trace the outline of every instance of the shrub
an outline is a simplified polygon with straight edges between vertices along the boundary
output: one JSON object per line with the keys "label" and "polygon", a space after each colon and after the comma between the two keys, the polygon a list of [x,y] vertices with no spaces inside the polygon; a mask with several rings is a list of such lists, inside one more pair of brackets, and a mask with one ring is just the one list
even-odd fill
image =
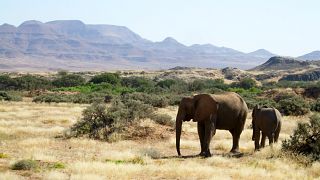
{"label": "shrub", "polygon": [[120,84],[121,80],[120,76],[118,75],[120,74],[112,73],[104,73],[97,75],[93,77],[90,81],[91,82],[95,84],[106,83],[113,84],[111,85],[116,85]]}
{"label": "shrub", "polygon": [[143,102],[138,100],[130,99],[122,98],[124,99],[116,98],[113,102],[111,107],[109,109],[109,113],[108,113],[110,116],[115,122],[116,123],[120,124],[124,124],[132,122],[135,120],[142,119],[148,117],[153,112],[153,108],[151,105],[143,103]]}
{"label": "shrub", "polygon": [[45,78],[40,76],[36,76],[27,74],[20,77],[14,78],[15,83],[16,81],[15,89],[18,90],[31,90],[42,89],[46,89],[51,88],[51,81]]}
{"label": "shrub", "polygon": [[10,93],[11,92],[0,91],[0,102],[1,100],[10,101],[22,101],[22,97],[17,94],[12,92]]}
{"label": "shrub", "polygon": [[257,96],[263,91],[257,88],[254,87],[249,89],[237,88],[228,88],[228,91],[235,92],[241,95],[244,99],[247,104],[247,106],[251,109],[255,107],[256,105],[260,105],[263,106],[263,105],[271,107],[276,105],[274,104],[276,104],[272,99],[260,98]]}
{"label": "shrub", "polygon": [[320,115],[318,114],[314,114],[316,115],[311,116],[309,122],[310,123],[299,123],[297,127],[294,131],[293,135],[290,136],[290,139],[286,140],[284,140],[282,144],[282,148],[287,151],[292,151],[290,152],[301,154],[309,157],[313,160],[320,160]]}
{"label": "shrub", "polygon": [[16,80],[15,80],[9,76],[7,75],[0,75],[0,90],[11,90],[16,89],[17,84]]}
{"label": "shrub", "polygon": [[137,89],[136,90],[136,91],[141,92],[152,92],[154,90],[155,86],[155,82],[150,79],[142,77],[125,77],[127,78],[122,78],[121,84],[124,86]]}
{"label": "shrub", "polygon": [[167,94],[168,104],[173,106],[175,105],[179,105],[181,100],[182,100],[183,97],[187,97],[192,95],[190,94],[169,94],[168,96]]}
{"label": "shrub", "polygon": [[314,111],[320,112],[320,99],[319,97],[316,101],[311,104],[311,110]]}
{"label": "shrub", "polygon": [[181,80],[182,81],[179,81],[176,83],[172,85],[171,85],[169,90],[170,92],[180,94],[188,92],[188,88],[189,88],[187,83],[185,81]]}
{"label": "shrub", "polygon": [[173,121],[172,120],[171,116],[170,116],[166,114],[153,114],[150,118],[156,122],[157,123],[162,125],[173,126],[175,125],[175,122]]}
{"label": "shrub", "polygon": [[157,149],[151,148],[146,148],[144,149],[143,149],[139,152],[144,156],[148,156],[154,159],[157,159],[161,157],[162,155]]}
{"label": "shrub", "polygon": [[55,102],[53,103],[68,102],[74,103],[87,104],[92,103],[96,101],[103,101],[104,97],[107,94],[103,93],[98,93],[93,92],[95,93],[89,93],[75,94],[71,94],[69,95],[65,94],[53,93],[40,95],[33,98],[33,102],[45,102],[50,103]]}
{"label": "shrub", "polygon": [[87,135],[91,138],[98,139],[105,139],[107,136],[109,132],[108,132],[111,127],[112,122],[113,124],[113,119],[112,119],[108,116],[106,111],[106,107],[104,104],[94,103],[92,105],[88,107],[83,111],[81,120],[74,124],[71,128],[72,135],[77,137],[78,136]]}
{"label": "shrub", "polygon": [[309,104],[302,98],[298,96],[290,96],[290,95],[283,99],[282,99],[278,102],[277,107],[280,111],[286,115],[293,115],[297,116],[299,115],[303,115],[309,112]]}
{"label": "shrub", "polygon": [[167,97],[160,95],[150,94],[135,92],[137,93],[126,94],[121,98],[126,99],[132,99],[141,101],[146,104],[148,104],[154,107],[166,107],[168,105],[168,101]]}
{"label": "shrub", "polygon": [[74,74],[66,74],[68,75],[63,75],[59,77],[52,82],[53,85],[57,87],[70,87],[82,85],[85,83],[85,79],[82,76]]}
{"label": "shrub", "polygon": [[241,81],[237,83],[233,83],[232,86],[237,87],[243,88],[244,89],[248,89],[252,88],[257,87],[256,81],[250,78],[242,78],[244,79],[240,80]]}
{"label": "shrub", "polygon": [[215,88],[217,89],[226,90],[228,87],[228,85],[224,84],[224,83],[223,79],[216,79],[214,80],[210,79],[207,79],[203,80],[194,80],[193,82],[189,83],[189,90],[192,91],[200,91],[206,89],[211,89]]}
{"label": "shrub", "polygon": [[158,85],[159,87],[168,89],[173,85],[179,83],[177,82],[178,80],[171,79],[167,79],[165,80],[160,81],[157,83],[157,87]]}
{"label": "shrub", "polygon": [[28,170],[35,169],[39,166],[38,165],[37,161],[33,160],[29,160],[31,159],[27,160],[21,160],[13,164],[11,168],[13,170]]}

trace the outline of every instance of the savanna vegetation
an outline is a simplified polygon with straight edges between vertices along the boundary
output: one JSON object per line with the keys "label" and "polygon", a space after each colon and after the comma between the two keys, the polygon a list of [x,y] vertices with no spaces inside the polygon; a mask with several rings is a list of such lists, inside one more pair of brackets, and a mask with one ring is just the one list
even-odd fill
{"label": "savanna vegetation", "polygon": [[[316,82],[304,82],[280,81],[276,83],[265,82],[259,83],[254,79],[245,77],[237,81],[227,82],[219,78],[215,79],[201,78],[189,80],[177,78],[150,77],[143,74],[132,76],[122,73],[101,73],[97,74],[73,73],[62,71],[56,74],[43,76],[31,74],[21,75],[16,74],[0,75],[0,137],[1,141],[0,152],[0,176],[6,179],[18,179],[22,178],[75,179],[133,178],[146,179],[151,177],[160,178],[200,178],[211,179],[214,171],[217,178],[231,178],[242,179],[263,177],[282,178],[286,179],[315,178],[320,176],[318,169],[320,168],[319,157],[320,142],[319,123],[320,100],[317,94],[320,84]],[[174,121],[177,111],[177,107],[182,97],[202,93],[220,93],[225,91],[231,91],[240,94],[246,101],[250,109],[258,104],[278,108],[284,116],[283,129],[280,135],[280,142],[271,149],[267,147],[259,152],[253,152],[254,144],[251,140],[252,131],[250,123],[251,114],[249,114],[240,142],[240,151],[244,153],[241,158],[229,157],[228,152],[231,146],[231,135],[226,131],[217,131],[212,142],[213,157],[206,159],[197,157],[182,159],[176,157],[175,146]],[[181,147],[186,154],[198,154],[199,144],[196,123],[189,122],[184,124],[182,138]],[[294,168],[294,173],[287,171]]]}

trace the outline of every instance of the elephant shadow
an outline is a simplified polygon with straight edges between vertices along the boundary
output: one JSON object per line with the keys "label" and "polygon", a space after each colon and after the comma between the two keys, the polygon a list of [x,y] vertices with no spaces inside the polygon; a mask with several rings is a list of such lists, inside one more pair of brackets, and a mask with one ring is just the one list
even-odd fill
{"label": "elephant shadow", "polygon": [[[217,156],[231,158],[240,158],[249,156],[253,154],[254,153],[232,153],[228,152],[230,153],[217,153],[212,156],[212,157]],[[205,158],[199,155],[191,155],[179,156],[175,155],[173,156],[166,156],[151,158],[154,159],[179,159],[179,158],[181,159],[185,159],[200,158],[198,157]]]}

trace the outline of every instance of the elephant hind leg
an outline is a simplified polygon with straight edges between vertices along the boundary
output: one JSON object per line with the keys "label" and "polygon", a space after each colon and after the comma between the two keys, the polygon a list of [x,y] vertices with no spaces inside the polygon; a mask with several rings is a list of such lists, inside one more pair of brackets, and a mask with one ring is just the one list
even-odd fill
{"label": "elephant hind leg", "polygon": [[245,113],[244,113],[238,117],[238,121],[236,127],[235,125],[235,129],[231,130],[230,131],[233,137],[233,144],[232,148],[230,152],[233,153],[238,153],[239,151],[239,144],[240,136],[244,128],[245,123],[247,114]]}
{"label": "elephant hind leg", "polygon": [[229,151],[232,153],[238,153],[239,151],[239,146],[240,134],[242,134],[238,132],[233,130],[234,131],[230,131],[232,135],[233,139],[233,145],[231,150]]}
{"label": "elephant hind leg", "polygon": [[203,123],[199,122],[198,122],[197,126],[199,138],[200,139],[201,151],[199,155],[202,156],[204,155],[204,150],[205,152],[204,145],[205,131],[205,127]]}
{"label": "elephant hind leg", "polygon": [[264,148],[265,146],[266,134],[262,132],[262,136],[261,140],[260,147]]}
{"label": "elephant hind leg", "polygon": [[254,131],[255,141],[255,151],[259,150],[260,148],[259,144],[260,138],[260,130],[256,128]]}
{"label": "elephant hind leg", "polygon": [[280,122],[274,134],[274,142],[277,143],[278,141],[279,136],[281,128],[281,124]]}
{"label": "elephant hind leg", "polygon": [[269,142],[269,144],[271,147],[274,141],[274,133],[270,134],[268,136]]}

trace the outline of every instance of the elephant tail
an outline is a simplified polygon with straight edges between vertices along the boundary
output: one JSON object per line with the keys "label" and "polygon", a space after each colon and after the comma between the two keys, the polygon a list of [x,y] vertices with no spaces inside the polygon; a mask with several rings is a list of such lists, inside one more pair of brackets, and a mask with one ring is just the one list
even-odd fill
{"label": "elephant tail", "polygon": [[275,136],[277,136],[277,130],[280,128],[281,124],[279,124],[279,119],[277,111],[278,110],[273,107],[272,109],[273,109],[276,122],[275,120],[274,124],[275,122],[275,128],[273,129],[272,136],[272,137],[275,142],[275,139],[279,138]]}

